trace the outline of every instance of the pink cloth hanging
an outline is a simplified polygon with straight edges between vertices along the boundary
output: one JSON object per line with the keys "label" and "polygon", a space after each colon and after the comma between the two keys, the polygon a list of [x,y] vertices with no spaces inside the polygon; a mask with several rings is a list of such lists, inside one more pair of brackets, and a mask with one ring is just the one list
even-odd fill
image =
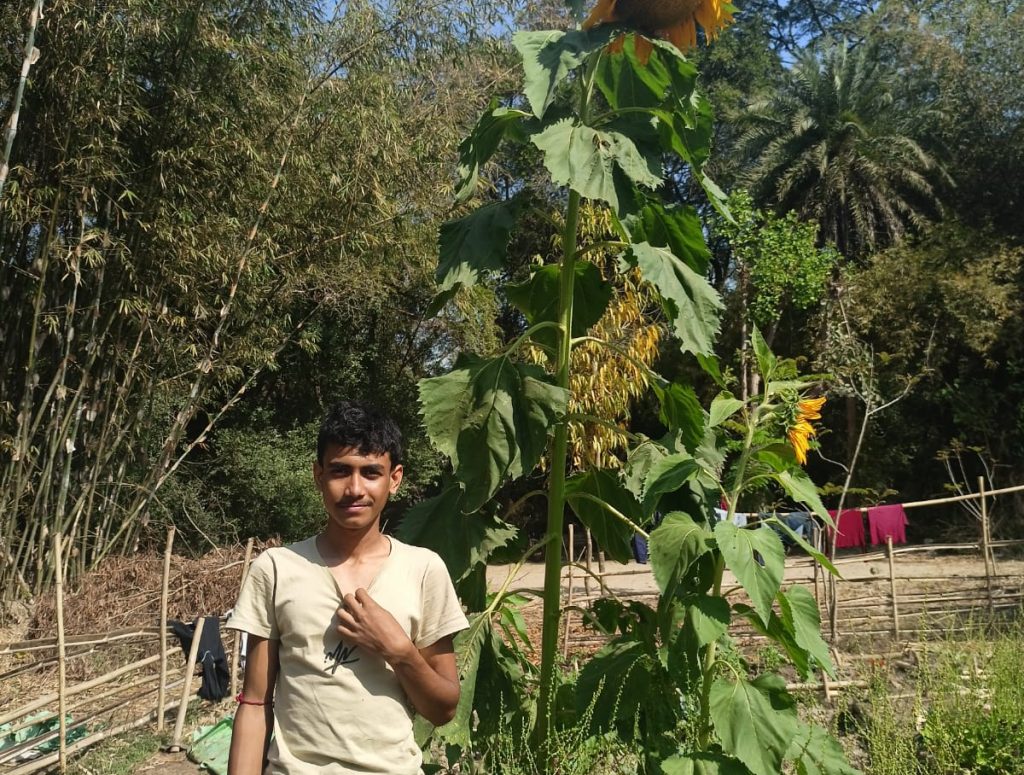
{"label": "pink cloth hanging", "polygon": [[906,528],[908,521],[904,508],[901,504],[893,504],[868,508],[868,520],[872,545],[886,543],[886,538],[891,537],[894,544],[906,544]]}
{"label": "pink cloth hanging", "polygon": [[[862,548],[866,546],[864,525],[860,509],[844,509],[842,514],[837,517],[836,510],[828,510],[837,526],[838,532],[836,539],[836,548],[850,548],[857,547]],[[829,538],[833,535],[833,530],[829,527]]]}

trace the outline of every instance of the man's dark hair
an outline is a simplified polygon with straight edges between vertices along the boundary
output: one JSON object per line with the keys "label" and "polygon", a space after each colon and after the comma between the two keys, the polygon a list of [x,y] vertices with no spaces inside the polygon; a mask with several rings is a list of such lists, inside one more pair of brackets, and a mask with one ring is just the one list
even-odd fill
{"label": "man's dark hair", "polygon": [[335,444],[343,448],[354,448],[360,455],[389,453],[392,467],[402,463],[402,433],[392,418],[378,408],[359,401],[342,401],[329,408],[321,424],[317,441],[317,460],[321,465],[328,445]]}

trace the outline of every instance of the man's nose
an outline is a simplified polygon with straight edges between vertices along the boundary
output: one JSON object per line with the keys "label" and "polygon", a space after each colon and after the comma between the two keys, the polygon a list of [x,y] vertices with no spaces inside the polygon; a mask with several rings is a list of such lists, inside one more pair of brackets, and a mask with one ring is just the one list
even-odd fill
{"label": "man's nose", "polygon": [[365,493],[365,479],[355,472],[347,479],[346,490],[349,497],[356,498],[362,497]]}

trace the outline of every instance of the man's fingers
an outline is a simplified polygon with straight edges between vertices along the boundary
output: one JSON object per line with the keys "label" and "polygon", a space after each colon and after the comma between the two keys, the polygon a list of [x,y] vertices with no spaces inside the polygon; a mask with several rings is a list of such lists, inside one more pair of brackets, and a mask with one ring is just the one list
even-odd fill
{"label": "man's fingers", "polygon": [[370,605],[376,603],[364,588],[360,587],[355,592],[355,597],[361,605]]}

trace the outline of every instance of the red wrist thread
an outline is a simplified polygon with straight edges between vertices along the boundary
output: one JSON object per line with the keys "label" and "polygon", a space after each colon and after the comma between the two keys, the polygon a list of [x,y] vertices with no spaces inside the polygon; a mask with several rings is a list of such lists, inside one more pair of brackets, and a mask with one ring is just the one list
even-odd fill
{"label": "red wrist thread", "polygon": [[268,704],[263,701],[258,701],[246,700],[241,692],[235,697],[235,701],[239,704],[245,705],[260,706],[264,706]]}

